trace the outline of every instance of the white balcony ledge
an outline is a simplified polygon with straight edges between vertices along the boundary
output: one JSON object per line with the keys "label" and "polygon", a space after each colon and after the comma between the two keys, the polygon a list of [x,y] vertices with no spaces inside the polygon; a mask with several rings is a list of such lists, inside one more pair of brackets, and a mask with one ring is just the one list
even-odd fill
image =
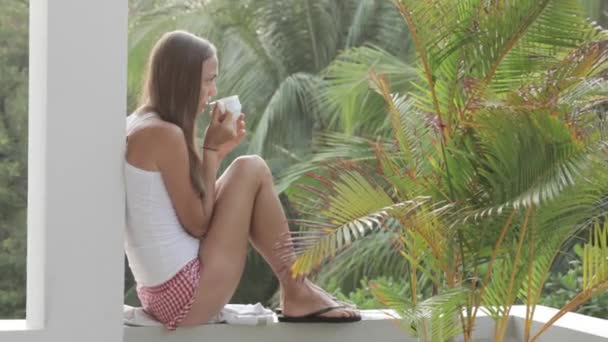
{"label": "white balcony ledge", "polygon": [[[214,324],[188,328],[179,328],[176,332],[171,332],[162,327],[123,327],[123,338],[124,342],[162,342],[235,341],[262,342],[282,340],[293,342],[327,341],[336,342],[390,342],[395,341],[412,342],[417,340],[400,327],[400,321],[393,319],[394,313],[387,310],[362,310],[363,319],[361,322],[346,324],[296,324],[278,323],[261,326]],[[539,338],[539,342],[608,342],[608,320],[601,319],[573,313],[568,313],[554,324],[548,331]],[[40,330],[27,330],[25,320],[0,320],[0,341],[23,342],[39,341],[42,336]],[[523,341],[525,306],[514,306],[511,311],[511,316],[505,341]],[[493,320],[480,312],[473,340],[480,342],[489,342],[493,340]],[[533,334],[558,311],[555,309],[541,306],[537,306],[532,330]],[[105,336],[102,328],[96,331],[97,336]],[[93,321],[86,329],[96,330]]]}
{"label": "white balcony ledge", "polygon": [[[249,342],[285,341],[294,342],[326,341],[337,342],[369,342],[416,341],[416,339],[408,335],[406,331],[400,327],[400,322],[379,310],[366,310],[362,312],[364,319],[360,322],[348,324],[296,324],[278,323],[265,326],[252,326],[217,324],[188,328],[181,328],[174,332],[170,332],[161,327],[124,327],[124,342],[182,342],[205,341],[240,341],[245,339]],[[547,342],[604,342],[608,341],[608,321],[573,313],[568,313],[554,324],[539,340]],[[509,323],[506,341],[523,341],[525,306],[515,306],[512,310],[511,319]],[[493,320],[480,313],[475,334],[475,341],[493,341]],[[536,331],[556,313],[556,309],[541,306],[537,306],[532,332]]]}
{"label": "white balcony ledge", "polygon": [[0,334],[3,332],[20,331],[24,331],[28,330],[26,320],[0,320]]}
{"label": "white balcony ledge", "polygon": [[369,341],[373,339],[377,341],[403,341],[406,336],[400,328],[397,321],[389,319],[386,315],[378,315],[378,311],[366,311],[364,321],[355,323],[343,324],[273,323],[263,326],[216,324],[206,325],[190,328],[179,328],[174,332],[170,332],[161,327],[124,327],[124,342],[131,342],[147,341],[152,342],[221,341],[237,341],[246,340],[250,342],[261,341],[281,341],[299,342],[322,341]]}
{"label": "white balcony ledge", "polygon": [[[412,342],[417,340],[400,327],[400,321],[393,318],[395,314],[389,310],[363,310],[362,314],[363,318],[361,322],[346,324],[297,324],[277,323],[264,326],[256,326],[217,324],[206,325],[190,328],[179,328],[176,332],[171,332],[162,327],[123,327],[123,341],[128,342],[157,342],[240,341],[245,339],[249,342],[263,342],[279,340],[287,340],[291,342],[327,341],[336,342],[389,342],[393,341]],[[538,341],[545,342],[608,342],[608,320],[601,319],[573,313],[568,313],[554,324]],[[0,320],[0,341],[29,342],[40,341],[41,331],[27,329],[25,320]],[[505,341],[523,341],[525,306],[514,306],[511,311],[511,316]],[[493,321],[484,314],[480,312],[473,340],[481,342],[493,340]],[[536,331],[556,313],[556,309],[537,305],[532,331]],[[95,330],[94,322],[90,322],[88,329]],[[105,336],[104,332],[101,328],[96,333],[100,336]]]}

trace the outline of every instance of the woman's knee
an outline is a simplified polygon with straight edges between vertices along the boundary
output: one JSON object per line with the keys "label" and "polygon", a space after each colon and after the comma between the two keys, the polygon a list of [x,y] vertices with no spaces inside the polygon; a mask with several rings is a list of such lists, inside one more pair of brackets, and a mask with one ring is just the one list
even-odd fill
{"label": "woman's knee", "polygon": [[257,179],[261,179],[272,178],[271,172],[267,164],[264,159],[257,155],[244,155],[246,156],[241,156],[235,159],[231,165],[235,172],[239,173],[241,175],[249,177],[253,177]]}

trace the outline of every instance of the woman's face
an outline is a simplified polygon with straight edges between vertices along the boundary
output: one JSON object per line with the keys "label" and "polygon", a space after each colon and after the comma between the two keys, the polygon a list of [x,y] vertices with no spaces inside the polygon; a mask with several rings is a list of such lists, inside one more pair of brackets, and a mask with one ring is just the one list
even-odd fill
{"label": "woman's face", "polygon": [[199,99],[199,104],[198,113],[201,113],[205,108],[205,107],[212,97],[217,95],[216,81],[218,73],[218,60],[216,56],[212,56],[214,57],[209,58],[203,62],[201,84],[201,91]]}

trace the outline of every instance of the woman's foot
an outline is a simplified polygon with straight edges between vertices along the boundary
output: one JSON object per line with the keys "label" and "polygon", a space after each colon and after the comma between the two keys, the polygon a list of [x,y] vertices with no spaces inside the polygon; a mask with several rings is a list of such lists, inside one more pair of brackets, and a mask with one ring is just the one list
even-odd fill
{"label": "woman's foot", "polygon": [[329,294],[305,278],[302,282],[295,282],[288,287],[283,287],[281,293],[281,298],[282,316],[289,318],[297,318],[307,316],[325,309],[336,308],[319,313],[314,317],[321,320],[328,318],[336,320],[344,319],[344,321],[353,321],[360,320],[360,315],[358,311],[344,306],[344,304],[336,302]]}

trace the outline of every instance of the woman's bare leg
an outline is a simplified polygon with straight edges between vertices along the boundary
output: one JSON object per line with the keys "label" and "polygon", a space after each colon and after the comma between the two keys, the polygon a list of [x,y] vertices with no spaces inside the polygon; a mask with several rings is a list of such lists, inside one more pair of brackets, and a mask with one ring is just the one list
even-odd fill
{"label": "woman's bare leg", "polygon": [[[295,316],[302,316],[326,307],[340,305],[332,300],[328,295],[306,279],[297,281],[291,277],[289,270],[290,265],[280,258],[276,250],[276,244],[282,241],[288,235],[289,229],[286,217],[279,199],[273,188],[272,181],[272,176],[264,161],[260,158],[258,162],[265,171],[265,180],[260,189],[254,205],[250,238],[252,244],[268,263],[279,280],[281,288],[281,303],[284,315]],[[329,317],[347,316],[357,314],[352,310],[336,310],[323,315]]]}
{"label": "woman's bare leg", "polygon": [[[217,182],[217,198],[207,237],[201,243],[200,256],[201,262],[201,275],[199,283],[199,289],[191,310],[181,324],[183,326],[203,324],[220,311],[233,295],[241,277],[246,258],[247,244],[249,238],[271,267],[279,279],[283,293],[285,314],[296,316],[307,314],[327,306],[338,305],[328,297],[314,290],[308,281],[296,281],[283,272],[285,266],[273,250],[275,243],[288,233],[288,226],[279,200],[272,188],[272,176],[264,161],[256,156],[238,157]],[[344,316],[356,314],[351,310],[334,310],[324,316]]]}
{"label": "woman's bare leg", "polygon": [[219,312],[224,305],[229,302],[239,282],[244,267],[254,202],[261,185],[261,178],[259,172],[251,169],[253,165],[250,158],[239,158],[233,162],[216,183],[216,201],[207,236],[202,240],[199,255],[201,262],[200,280],[196,297],[189,313],[182,322],[182,326],[196,325],[204,323]]}

